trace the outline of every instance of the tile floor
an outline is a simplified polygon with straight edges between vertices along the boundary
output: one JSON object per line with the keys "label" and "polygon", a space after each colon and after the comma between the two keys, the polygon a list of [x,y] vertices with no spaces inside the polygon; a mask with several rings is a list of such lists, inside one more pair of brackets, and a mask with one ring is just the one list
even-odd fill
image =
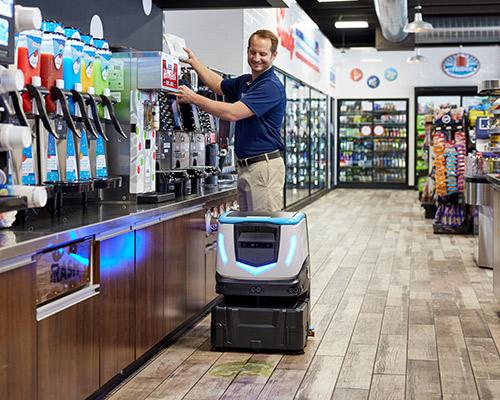
{"label": "tile floor", "polygon": [[159,354],[147,365],[109,396],[109,400],[210,399],[371,399],[451,399],[500,399],[500,305],[492,294],[492,271],[477,268],[474,263],[475,241],[474,237],[437,235],[432,234],[432,221],[425,220],[414,191],[335,190],[305,209],[309,223],[312,265],[312,323],[317,335],[308,342],[305,353],[301,356],[211,352],[209,346],[209,316],[202,321],[177,342]]}

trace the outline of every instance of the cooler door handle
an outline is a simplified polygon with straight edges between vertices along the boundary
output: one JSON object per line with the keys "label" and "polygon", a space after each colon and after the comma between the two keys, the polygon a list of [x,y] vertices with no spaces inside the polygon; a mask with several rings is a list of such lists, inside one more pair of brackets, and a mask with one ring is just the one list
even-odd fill
{"label": "cooler door handle", "polygon": [[58,100],[60,103],[63,115],[64,120],[70,130],[74,134],[79,138],[82,138],[78,130],[75,125],[73,120],[70,114],[67,99],[65,93],[60,89],[55,86],[51,87],[51,95],[54,100]]}
{"label": "cooler door handle", "polygon": [[113,104],[108,96],[101,95],[102,102],[104,105],[108,110],[112,123],[114,127],[123,138],[126,139],[127,137],[122,128],[117,118],[115,113]]}
{"label": "cooler door handle", "polygon": [[73,293],[65,296],[46,305],[38,307],[37,310],[36,320],[40,321],[64,310],[74,306],[99,294],[99,285],[91,285],[91,286],[84,288]]}
{"label": "cooler door handle", "polygon": [[82,97],[81,93],[75,90],[71,90],[73,100],[77,102],[84,124],[86,129],[96,138],[98,138],[98,135],[94,129],[94,128],[90,122],[86,109],[86,104]]}

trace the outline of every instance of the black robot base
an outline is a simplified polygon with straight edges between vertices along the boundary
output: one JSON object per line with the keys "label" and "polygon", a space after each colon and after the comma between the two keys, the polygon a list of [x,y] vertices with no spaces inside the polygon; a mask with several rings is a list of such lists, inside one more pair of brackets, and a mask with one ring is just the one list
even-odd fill
{"label": "black robot base", "polygon": [[280,301],[253,298],[253,300],[246,303],[239,299],[232,299],[227,296],[212,308],[211,331],[211,344],[214,350],[249,350],[254,352],[267,351],[302,354],[307,343],[307,338],[310,334],[309,326],[310,320],[310,305],[308,296],[303,296],[292,300],[288,299]]}

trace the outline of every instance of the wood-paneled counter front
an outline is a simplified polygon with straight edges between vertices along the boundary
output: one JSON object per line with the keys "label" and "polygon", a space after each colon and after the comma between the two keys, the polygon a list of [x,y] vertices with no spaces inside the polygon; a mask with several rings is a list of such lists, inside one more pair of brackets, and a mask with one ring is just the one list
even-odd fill
{"label": "wood-paneled counter front", "polygon": [[[19,400],[81,400],[93,395],[104,385],[117,378],[144,359],[144,355],[179,329],[188,326],[206,310],[215,298],[215,233],[210,233],[210,214],[235,203],[236,189],[230,188],[187,200],[183,205],[159,206],[140,211],[141,219],[133,213],[83,226],[48,233],[34,229],[26,231],[20,227],[0,233],[0,244],[3,234],[19,236],[20,240],[8,246],[0,246],[0,255],[16,255],[8,259],[0,258],[0,399]],[[37,307],[37,253],[82,240],[91,240],[92,252],[89,262],[92,266],[91,284],[83,290],[79,290]],[[78,216],[74,220],[65,223],[78,225]],[[53,220],[50,230],[57,231],[56,224]],[[37,248],[36,243],[43,243],[44,247]]]}

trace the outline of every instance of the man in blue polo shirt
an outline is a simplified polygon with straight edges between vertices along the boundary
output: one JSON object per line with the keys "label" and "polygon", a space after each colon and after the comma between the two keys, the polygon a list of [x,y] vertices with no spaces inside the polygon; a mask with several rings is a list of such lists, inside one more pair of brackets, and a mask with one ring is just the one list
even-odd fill
{"label": "man in blue polo shirt", "polygon": [[225,120],[236,121],[235,138],[235,148],[238,166],[238,186],[240,209],[246,211],[254,210],[265,211],[277,211],[283,208],[283,188],[285,176],[285,168],[281,153],[285,148],[281,135],[281,127],[285,112],[286,96],[283,85],[274,72],[273,63],[277,55],[278,38],[269,30],[259,30],[252,34],[248,40],[247,59],[251,72],[236,78],[223,80],[220,76],[207,68],[189,49],[185,49],[189,57],[188,62],[197,72],[201,80],[217,94],[224,95],[229,102],[221,102],[212,100],[195,93],[185,86],[180,86],[179,102],[192,103],[211,114]]}

